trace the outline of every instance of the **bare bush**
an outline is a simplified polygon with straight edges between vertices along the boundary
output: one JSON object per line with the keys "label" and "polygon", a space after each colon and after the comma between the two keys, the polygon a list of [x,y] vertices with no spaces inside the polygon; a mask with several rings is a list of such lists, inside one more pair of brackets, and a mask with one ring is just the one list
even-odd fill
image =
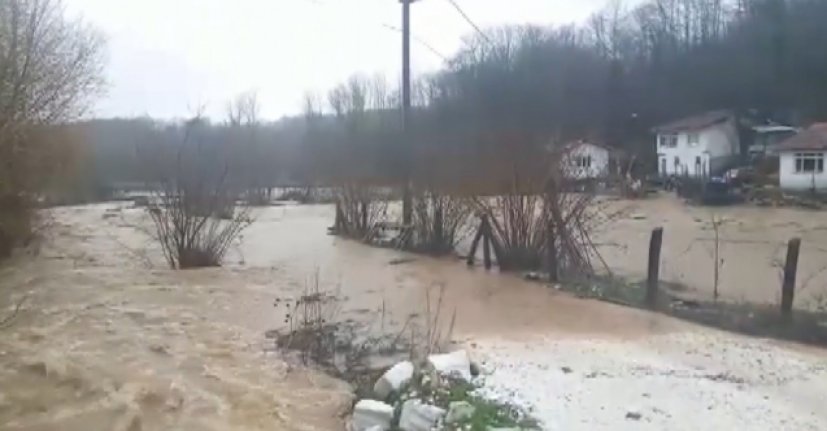
{"label": "bare bush", "polygon": [[436,191],[424,191],[414,195],[413,212],[413,229],[412,248],[417,251],[438,254],[452,253],[456,244],[462,234],[462,230],[467,227],[467,222],[473,208],[467,199],[455,196],[442,194]]}
{"label": "bare bush", "polygon": [[439,287],[438,294],[434,294],[434,286],[427,290],[422,311],[400,323],[386,322],[387,315],[384,301],[363,322],[343,317],[343,304],[345,300],[338,289],[328,290],[321,289],[318,273],[303,290],[297,298],[276,298],[274,306],[284,314],[283,328],[268,331],[267,336],[274,340],[277,348],[290,353],[291,357],[305,366],[313,366],[354,385],[357,396],[372,397],[375,380],[386,370],[386,363],[407,359],[419,365],[430,354],[445,352],[450,347],[454,327],[456,323],[456,308],[449,316],[445,302],[445,286]]}
{"label": "bare bush", "polygon": [[[203,120],[197,117],[184,124],[183,139],[174,156],[167,158],[163,149],[157,154],[160,158],[154,162],[155,174],[149,185],[156,191],[147,208],[155,228],[153,237],[157,240],[170,267],[174,269],[183,269],[221,265],[223,259],[233,242],[251,222],[250,207],[240,199],[241,192],[229,185],[227,160],[217,154],[212,154],[208,147],[199,141],[197,134]],[[175,163],[163,163],[164,159],[172,159]]]}
{"label": "bare bush", "polygon": [[334,228],[334,232],[341,235],[366,241],[373,241],[377,234],[377,226],[387,213],[388,201],[383,195],[381,189],[360,184],[350,183],[334,188],[334,193],[337,213]]}
{"label": "bare bush", "polygon": [[530,163],[513,163],[511,170],[511,182],[505,193],[494,197],[479,197],[474,200],[478,213],[488,216],[494,233],[502,247],[503,255],[499,264],[502,269],[533,270],[545,267],[555,279],[558,275],[580,276],[592,274],[596,269],[595,260],[603,262],[591,236],[594,231],[617,216],[597,200],[595,195],[587,186],[590,179],[585,178],[580,167],[570,158],[570,147],[562,146],[558,148],[538,150],[531,153]]}

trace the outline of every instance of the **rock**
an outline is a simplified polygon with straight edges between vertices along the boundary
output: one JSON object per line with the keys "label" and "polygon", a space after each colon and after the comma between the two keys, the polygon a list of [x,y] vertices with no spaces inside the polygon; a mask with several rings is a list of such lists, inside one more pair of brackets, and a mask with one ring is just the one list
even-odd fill
{"label": "rock", "polygon": [[386,431],[390,429],[394,415],[394,411],[393,407],[382,402],[371,400],[361,400],[355,405],[351,421],[351,431]]}
{"label": "rock", "polygon": [[541,277],[540,273],[536,272],[528,272],[523,274],[524,279],[531,281],[537,281],[541,279]]}
{"label": "rock", "polygon": [[428,365],[439,374],[443,375],[459,377],[467,381],[471,381],[471,362],[465,349],[448,354],[432,355],[428,356]]}
{"label": "rock", "polygon": [[413,376],[414,370],[413,364],[409,361],[405,361],[397,364],[392,367],[376,381],[374,388],[374,392],[379,399],[386,399],[393,393],[400,390],[409,383]]}
{"label": "rock", "polygon": [[564,372],[562,373],[569,374],[573,372],[574,371],[570,368],[571,367],[565,366],[560,369]]}
{"label": "rock", "polygon": [[481,369],[478,363],[472,362],[470,365],[470,372],[473,377],[478,377],[481,373]]}
{"label": "rock", "polygon": [[403,431],[429,431],[436,426],[445,414],[445,410],[435,406],[425,404],[418,400],[408,400],[403,405],[398,427]]}
{"label": "rock", "polygon": [[642,414],[636,411],[628,411],[626,415],[626,419],[631,420],[640,420],[642,416]]}
{"label": "rock", "polygon": [[476,408],[466,401],[457,401],[449,403],[449,408],[446,417],[446,423],[450,424],[469,419],[474,415]]}

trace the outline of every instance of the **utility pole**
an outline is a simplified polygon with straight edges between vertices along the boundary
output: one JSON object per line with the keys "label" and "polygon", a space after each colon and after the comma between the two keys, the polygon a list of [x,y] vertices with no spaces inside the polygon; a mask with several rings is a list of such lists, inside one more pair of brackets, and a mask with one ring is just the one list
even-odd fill
{"label": "utility pole", "polygon": [[402,4],[403,9],[402,20],[402,51],[403,55],[402,70],[402,106],[403,150],[404,177],[403,196],[403,225],[410,226],[412,222],[412,160],[414,153],[412,150],[412,140],[410,136],[411,85],[410,66],[410,4],[417,0],[399,0]]}

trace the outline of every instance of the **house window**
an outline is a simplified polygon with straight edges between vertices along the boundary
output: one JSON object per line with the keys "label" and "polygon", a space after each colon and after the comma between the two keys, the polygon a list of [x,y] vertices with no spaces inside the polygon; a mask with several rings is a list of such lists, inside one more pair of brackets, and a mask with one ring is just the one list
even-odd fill
{"label": "house window", "polygon": [[795,173],[824,173],[824,153],[795,153]]}
{"label": "house window", "polygon": [[590,168],[591,166],[592,160],[591,155],[588,155],[584,156],[580,156],[576,157],[575,162],[576,166],[580,168]]}
{"label": "house window", "polygon": [[689,133],[688,136],[688,145],[691,147],[695,147],[699,145],[700,141],[700,137],[698,133]]}
{"label": "house window", "polygon": [[676,170],[678,169],[680,165],[680,160],[678,156],[674,157],[674,165]]}
{"label": "house window", "polygon": [[659,135],[659,143],[660,147],[669,148],[676,148],[678,139],[677,140],[677,135]]}

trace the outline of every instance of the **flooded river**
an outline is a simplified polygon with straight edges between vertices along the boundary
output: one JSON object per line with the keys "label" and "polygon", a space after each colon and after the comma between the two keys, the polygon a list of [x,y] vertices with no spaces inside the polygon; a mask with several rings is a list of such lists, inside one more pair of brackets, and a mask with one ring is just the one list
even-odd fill
{"label": "flooded river", "polygon": [[7,430],[327,430],[342,429],[342,416],[351,401],[347,386],[322,374],[288,364],[264,336],[265,331],[280,327],[285,316],[273,307],[274,298],[296,297],[317,278],[325,289],[338,290],[346,298],[340,318],[373,319],[380,310],[390,326],[423,312],[426,293],[444,288],[446,308],[457,313],[456,338],[471,345],[481,340],[528,340],[539,334],[558,340],[592,340],[609,343],[642,343],[654,337],[670,337],[707,330],[655,314],[574,298],[513,276],[489,274],[449,259],[434,259],[370,247],[325,235],[334,213],[330,206],[288,206],[263,209],[223,268],[176,272],[165,269],[162,257],[147,236],[148,221],[140,210],[112,204],[60,208],[50,212],[54,222],[37,256],[18,257],[0,271],[0,307],[9,311],[20,298],[27,298],[14,325],[0,331],[0,429]]}

